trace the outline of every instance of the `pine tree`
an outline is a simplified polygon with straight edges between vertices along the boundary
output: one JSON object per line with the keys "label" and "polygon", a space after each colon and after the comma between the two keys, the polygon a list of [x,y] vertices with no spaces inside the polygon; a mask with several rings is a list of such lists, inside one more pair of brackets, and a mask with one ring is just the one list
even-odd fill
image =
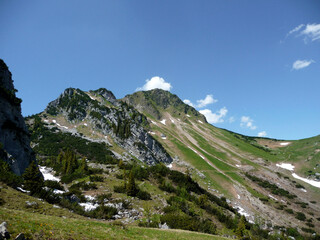
{"label": "pine tree", "polygon": [[236,236],[240,239],[242,239],[244,237],[246,228],[245,224],[246,222],[244,215],[243,217],[242,215],[237,226],[237,228],[235,232]]}
{"label": "pine tree", "polygon": [[80,167],[79,168],[82,173],[86,173],[88,170],[88,166],[86,160],[86,158],[82,158],[80,165]]}
{"label": "pine tree", "polygon": [[39,170],[37,165],[36,165],[35,161],[32,161],[22,176],[24,180],[24,185],[26,189],[31,191],[31,195],[32,194],[39,192],[43,186],[44,182],[43,178]]}
{"label": "pine tree", "polygon": [[136,186],[134,177],[133,172],[134,171],[130,171],[128,182],[126,190],[127,190],[127,195],[130,196],[136,196],[136,195],[138,191],[137,187]]}

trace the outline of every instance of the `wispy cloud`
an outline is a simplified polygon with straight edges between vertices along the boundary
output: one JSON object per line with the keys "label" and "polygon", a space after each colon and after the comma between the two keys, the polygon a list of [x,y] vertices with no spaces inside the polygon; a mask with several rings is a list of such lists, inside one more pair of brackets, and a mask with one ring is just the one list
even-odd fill
{"label": "wispy cloud", "polygon": [[293,63],[292,68],[294,70],[298,70],[308,67],[310,64],[315,62],[315,61],[311,59],[312,60],[297,60]]}
{"label": "wispy cloud", "polygon": [[312,40],[310,41],[315,41],[320,39],[320,24],[315,24],[315,23],[313,24],[307,24],[305,28],[301,33],[301,34],[306,36],[310,38]]}
{"label": "wispy cloud", "polygon": [[183,100],[183,102],[193,107],[197,108],[201,108],[205,107],[210,104],[215,103],[219,100],[215,99],[214,99],[212,94],[208,94],[210,95],[205,95],[207,96],[203,99],[197,100],[197,104],[194,104],[188,99]]}
{"label": "wispy cloud", "polygon": [[304,42],[306,43],[311,40],[312,41],[320,40],[320,22],[319,24],[315,23],[311,24],[304,25],[306,24],[301,24],[289,31],[287,35],[286,34],[286,38],[291,35],[301,36],[304,37]]}
{"label": "wispy cloud", "polygon": [[191,101],[187,99],[186,99],[182,101],[184,102],[184,103],[190,106],[195,107]]}
{"label": "wispy cloud", "polygon": [[136,89],[136,91],[146,91],[158,88],[159,89],[161,89],[169,91],[172,89],[172,85],[164,80],[163,78],[156,76],[155,76],[150,79],[151,80],[147,79],[145,85]]}
{"label": "wispy cloud", "polygon": [[250,128],[248,129],[255,130],[257,127],[252,123],[254,122],[253,119],[252,119],[248,116],[243,116],[242,115],[241,120],[240,126],[243,127]]}
{"label": "wispy cloud", "polygon": [[229,118],[228,121],[230,123],[231,123],[235,122],[235,118],[233,116]]}
{"label": "wispy cloud", "polygon": [[301,24],[299,25],[293,29],[289,31],[289,34],[288,32],[287,37],[292,34],[299,31],[299,30],[305,26],[305,24]]}
{"label": "wispy cloud", "polygon": [[199,112],[204,115],[209,123],[213,124],[220,123],[224,122],[224,118],[227,114],[228,111],[226,107],[224,107],[215,113],[208,109],[200,110]]}
{"label": "wispy cloud", "polygon": [[260,132],[258,133],[258,137],[266,137],[267,136],[267,132],[265,131]]}

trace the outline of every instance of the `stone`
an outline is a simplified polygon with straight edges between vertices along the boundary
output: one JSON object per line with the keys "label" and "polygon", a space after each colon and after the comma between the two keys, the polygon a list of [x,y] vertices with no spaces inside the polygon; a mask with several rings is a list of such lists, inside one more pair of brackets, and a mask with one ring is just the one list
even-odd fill
{"label": "stone", "polygon": [[7,230],[7,224],[6,222],[2,222],[0,225],[0,239],[9,239],[10,237],[10,235],[8,231]]}

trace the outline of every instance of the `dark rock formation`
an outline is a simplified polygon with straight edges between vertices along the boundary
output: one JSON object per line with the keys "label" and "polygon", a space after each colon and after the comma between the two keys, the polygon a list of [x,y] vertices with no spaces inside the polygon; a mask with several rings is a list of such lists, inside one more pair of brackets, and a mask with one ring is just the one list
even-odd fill
{"label": "dark rock formation", "polygon": [[28,166],[31,161],[35,159],[35,156],[30,146],[30,141],[28,131],[21,113],[21,99],[17,98],[15,94],[16,91],[13,85],[12,75],[4,61],[0,59],[0,158],[8,163],[15,174],[21,175]]}

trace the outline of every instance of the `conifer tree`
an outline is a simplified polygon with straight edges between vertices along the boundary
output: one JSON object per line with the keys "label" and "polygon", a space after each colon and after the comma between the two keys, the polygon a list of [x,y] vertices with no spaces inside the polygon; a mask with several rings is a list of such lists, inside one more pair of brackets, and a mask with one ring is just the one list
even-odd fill
{"label": "conifer tree", "polygon": [[32,161],[22,176],[24,180],[24,185],[26,189],[31,191],[31,195],[32,194],[39,192],[43,186],[44,183],[43,178],[39,170],[37,165],[36,165],[35,161]]}
{"label": "conifer tree", "polygon": [[130,196],[136,196],[136,195],[138,191],[137,187],[136,186],[134,177],[133,172],[131,169],[128,180],[128,182],[126,190],[127,190],[127,195]]}
{"label": "conifer tree", "polygon": [[241,217],[237,226],[237,228],[235,232],[236,236],[240,239],[242,239],[244,237],[246,228],[245,223],[246,221],[244,216],[241,216]]}
{"label": "conifer tree", "polygon": [[88,170],[88,166],[86,160],[86,158],[82,158],[81,160],[80,167],[79,168],[82,173],[86,173]]}

